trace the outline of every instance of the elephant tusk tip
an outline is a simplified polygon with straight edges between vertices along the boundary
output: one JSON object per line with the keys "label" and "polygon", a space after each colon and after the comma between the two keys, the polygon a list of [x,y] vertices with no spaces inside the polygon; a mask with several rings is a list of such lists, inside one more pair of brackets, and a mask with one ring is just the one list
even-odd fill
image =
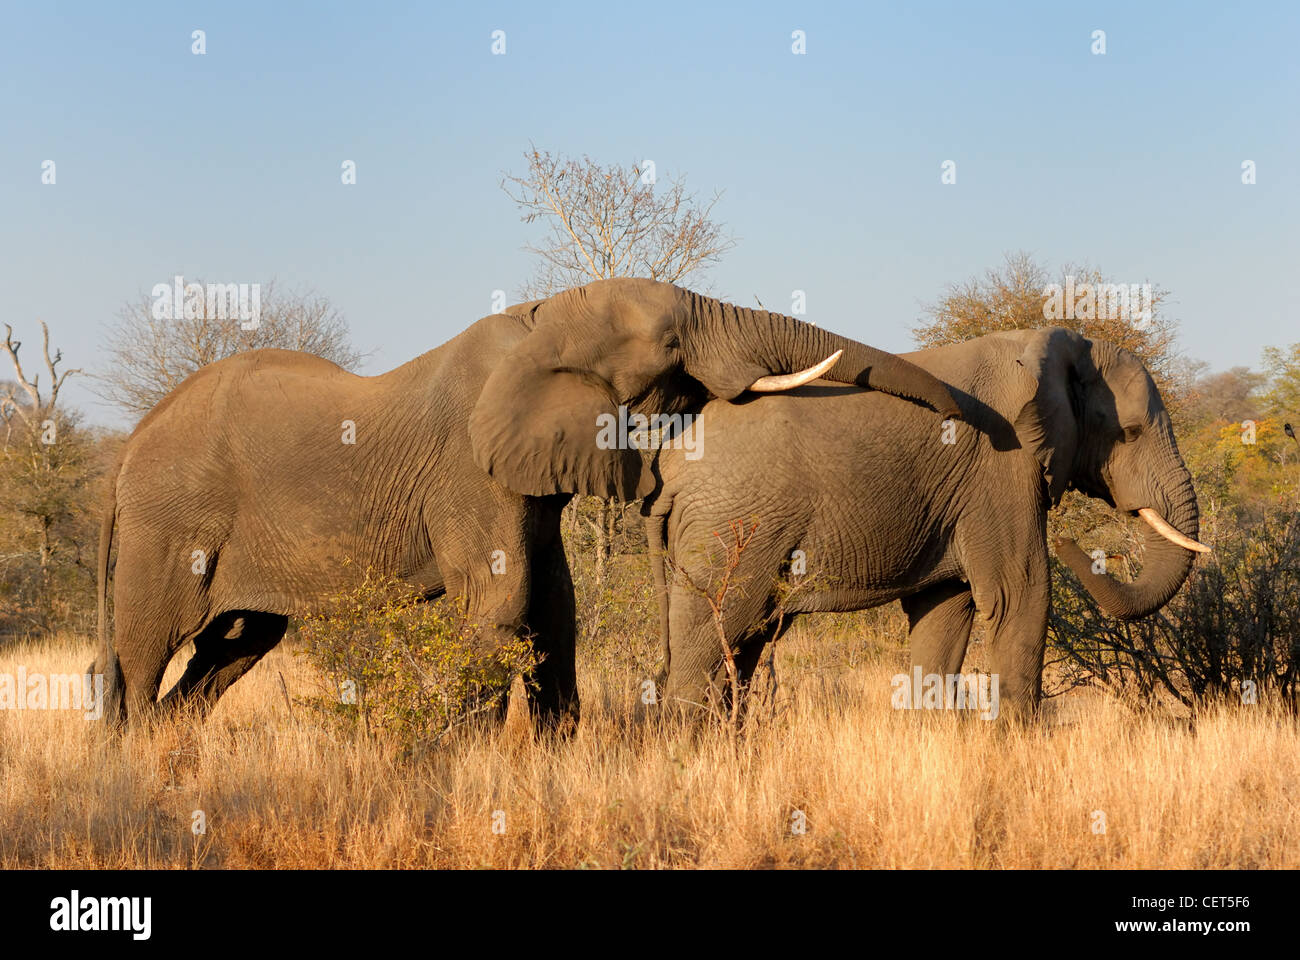
{"label": "elephant tusk tip", "polygon": [[1168,540],[1193,552],[1206,553],[1212,552],[1212,548],[1203,544],[1183,534],[1166,521],[1157,511],[1149,507],[1144,507],[1137,510],[1138,515],[1152,527],[1155,531]]}

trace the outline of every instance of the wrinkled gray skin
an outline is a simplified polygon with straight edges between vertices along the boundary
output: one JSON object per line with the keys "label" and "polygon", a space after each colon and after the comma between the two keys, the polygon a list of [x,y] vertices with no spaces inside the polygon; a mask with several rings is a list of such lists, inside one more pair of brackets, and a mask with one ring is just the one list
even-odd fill
{"label": "wrinkled gray skin", "polygon": [[[1195,540],[1199,514],[1191,479],[1176,447],[1167,412],[1145,367],[1126,351],[1058,329],[993,334],[964,343],[903,355],[950,384],[965,414],[951,445],[942,442],[942,427],[929,412],[883,395],[819,383],[738,404],[709,403],[697,423],[704,456],[689,462],[678,449],[661,453],[662,490],[645,506],[652,555],[664,541],[677,571],[663,610],[666,677],[661,688],[667,703],[704,703],[708,697],[725,697],[720,643],[706,603],[685,584],[683,573],[702,585],[723,568],[716,530],[730,543],[729,520],[759,525],[742,557],[723,617],[743,681],[750,677],[765,644],[775,638],[776,582],[802,583],[785,606],[790,613],[861,610],[900,598],[910,624],[911,659],[927,673],[959,674],[976,610],[991,619],[991,672],[998,673],[1002,713],[1026,715],[1039,701],[1049,597],[1046,513],[1067,488],[1075,488],[1126,512],[1152,507],[1180,532]],[[1130,585],[1091,571],[1091,560],[1070,541],[1057,543],[1057,550],[1108,615],[1129,619],[1149,614],[1168,602],[1187,576],[1194,554],[1148,530],[1144,570]],[[806,576],[787,576],[796,549],[806,552]]]}
{"label": "wrinkled gray skin", "polygon": [[[666,284],[639,279],[593,283],[480,320],[451,341],[382,376],[360,377],[306,353],[254,350],[202,368],[161,401],[138,425],[125,447],[102,528],[99,559],[100,664],[107,676],[105,714],[113,724],[156,714],[163,671],[181,646],[194,640],[195,654],[161,706],[205,709],[280,641],[289,617],[319,609],[324,598],[352,587],[364,571],[398,576],[428,596],[461,595],[492,643],[530,632],[542,657],[529,707],[541,725],[577,720],[573,589],[559,531],[559,513],[572,492],[632,498],[648,480],[639,451],[598,449],[597,416],[626,403],[633,411],[673,413],[739,394],[758,377],[810,367],[838,348],[846,352],[830,376],[930,402],[943,412],[957,409],[947,389],[928,374],[896,358],[787,317],[738,309]],[[114,584],[115,636],[109,637],[105,605],[113,538],[118,545]],[[355,424],[355,443],[344,443],[345,420]],[[504,573],[493,573],[494,555],[505,560]]]}

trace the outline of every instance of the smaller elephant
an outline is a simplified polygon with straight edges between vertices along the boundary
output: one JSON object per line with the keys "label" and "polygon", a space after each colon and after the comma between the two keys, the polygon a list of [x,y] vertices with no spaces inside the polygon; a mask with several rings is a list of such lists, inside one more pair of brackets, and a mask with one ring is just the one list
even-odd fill
{"label": "smaller elephant", "polygon": [[736,521],[754,534],[735,562],[721,620],[742,684],[749,679],[763,649],[791,620],[786,614],[864,609],[900,599],[909,622],[913,669],[950,680],[960,673],[976,610],[990,619],[992,664],[1002,715],[1031,713],[1040,697],[1050,591],[1046,515],[1069,487],[1141,517],[1160,535],[1147,543],[1141,575],[1129,584],[1097,571],[1075,543],[1060,541],[1056,549],[1109,616],[1129,619],[1145,616],[1168,602],[1189,573],[1197,543],[1198,509],[1191,478],[1179,454],[1164,404],[1150,375],[1135,356],[1113,345],[1056,328],[1000,333],[903,356],[951,386],[965,420],[941,422],[891,396],[816,381],[791,393],[706,405],[694,427],[708,436],[704,456],[692,461],[673,448],[657,460],[661,486],[643,508],[661,601],[665,654],[662,699],[682,705],[726,698],[724,660],[712,609],[699,588],[718,584]]}

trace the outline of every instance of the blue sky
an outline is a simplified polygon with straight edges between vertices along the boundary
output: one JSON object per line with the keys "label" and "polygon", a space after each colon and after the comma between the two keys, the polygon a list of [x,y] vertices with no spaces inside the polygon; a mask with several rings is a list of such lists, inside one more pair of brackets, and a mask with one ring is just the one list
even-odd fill
{"label": "blue sky", "polygon": [[[946,285],[981,272],[1021,248],[1048,265],[1087,262],[1122,282],[1152,281],[1168,289],[1187,353],[1219,367],[1257,363],[1262,346],[1300,340],[1291,281],[1300,262],[1299,3],[789,4],[476,4],[461,8],[399,3],[5,4],[0,11],[0,276],[5,320],[32,345],[42,317],[71,364],[97,370],[104,328],[122,304],[173,276],[309,287],[327,296],[349,319],[357,346],[373,353],[363,372],[379,373],[445,340],[488,311],[494,288],[514,292],[533,266],[523,247],[535,235],[498,187],[503,170],[519,171],[527,144],[607,162],[653,159],[660,174],[684,173],[692,190],[725,193],[715,212],[740,240],[709,278],[717,295],[788,311],[792,289],[806,290],[809,320],[889,350],[911,349],[910,327]],[[97,423],[123,419],[73,380],[67,396]],[[191,30],[206,30],[207,55],[191,55]],[[340,163],[356,161],[358,185],[340,184]],[[41,185],[41,161],[56,160],[57,185]],[[1091,55],[1091,32],[1106,30],[1107,54]],[[491,55],[491,32],[506,31],[507,55]],[[942,161],[957,162],[957,184],[940,184]],[[792,30],[806,31],[807,55],[791,54]],[[1241,162],[1256,161],[1258,183],[1241,184]]]}

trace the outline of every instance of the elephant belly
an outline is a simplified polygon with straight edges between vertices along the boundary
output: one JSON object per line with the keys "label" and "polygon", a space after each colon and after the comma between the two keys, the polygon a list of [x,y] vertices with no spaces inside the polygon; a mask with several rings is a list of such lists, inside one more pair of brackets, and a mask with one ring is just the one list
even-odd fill
{"label": "elephant belly", "polygon": [[791,612],[849,612],[883,605],[952,578],[957,572],[948,564],[928,564],[924,570],[911,566],[900,571],[874,572],[866,565],[855,566],[832,564],[821,576],[820,582],[815,579],[804,589],[798,591],[787,605]]}
{"label": "elephant belly", "polygon": [[791,548],[791,557],[801,550],[808,586],[802,593],[800,612],[847,612],[882,605],[962,574],[949,549],[953,536],[943,523],[919,508],[905,513],[895,507],[872,509],[870,503],[847,506],[841,501],[837,509],[818,510]]}
{"label": "elephant belly", "polygon": [[[321,529],[318,517],[309,517],[292,533],[267,534],[241,529],[219,550],[217,572],[212,584],[212,594],[228,603],[242,602],[247,607],[299,615],[318,608],[329,599],[356,588],[369,571],[375,577],[397,577],[423,596],[436,596],[444,590],[444,579],[432,556],[422,558],[387,543],[388,538],[375,536],[369,539],[346,532]],[[262,526],[257,521],[236,526]]]}

